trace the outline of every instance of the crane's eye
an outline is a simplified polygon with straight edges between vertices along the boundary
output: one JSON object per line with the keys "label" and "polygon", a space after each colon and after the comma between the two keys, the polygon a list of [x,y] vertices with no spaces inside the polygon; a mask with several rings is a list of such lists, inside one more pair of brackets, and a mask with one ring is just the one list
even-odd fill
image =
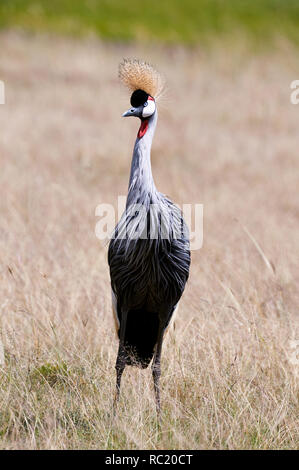
{"label": "crane's eye", "polygon": [[143,106],[145,107],[148,106],[148,102],[146,101]]}

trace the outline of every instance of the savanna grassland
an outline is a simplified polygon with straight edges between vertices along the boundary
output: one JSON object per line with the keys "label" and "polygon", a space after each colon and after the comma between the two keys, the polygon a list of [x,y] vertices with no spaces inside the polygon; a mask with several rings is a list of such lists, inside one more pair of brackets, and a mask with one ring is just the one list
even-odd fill
{"label": "savanna grassland", "polygon": [[[298,351],[299,333],[298,313],[299,303],[298,231],[299,227],[298,120],[299,106],[290,104],[290,82],[298,77],[298,50],[282,40],[279,48],[248,53],[241,41],[232,48],[219,45],[210,49],[193,46],[106,43],[95,38],[68,38],[4,31],[0,35],[0,78],[6,84],[6,104],[0,106],[0,332],[5,354],[0,371],[0,447],[11,449],[297,449],[299,437]],[[193,252],[190,278],[177,315],[174,329],[166,337],[162,360],[162,430],[157,429],[150,369],[145,371],[129,368],[124,373],[119,412],[113,422],[111,412],[114,391],[117,344],[110,302],[110,290],[106,245],[95,237],[95,208],[101,203],[117,204],[117,195],[126,195],[132,149],[138,126],[136,120],[124,120],[119,116],[129,107],[129,94],[121,88],[117,78],[118,63],[125,56],[141,57],[155,64],[167,78],[168,90],[159,107],[159,121],[152,151],[153,172],[157,187],[178,203],[202,203],[204,207],[204,237],[202,249]]]}

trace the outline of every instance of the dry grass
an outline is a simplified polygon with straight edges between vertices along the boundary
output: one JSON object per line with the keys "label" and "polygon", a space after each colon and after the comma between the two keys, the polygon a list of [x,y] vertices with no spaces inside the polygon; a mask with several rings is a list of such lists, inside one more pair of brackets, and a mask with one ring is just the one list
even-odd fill
{"label": "dry grass", "polygon": [[[0,308],[1,336],[5,351],[5,365],[1,367],[0,420],[1,448],[195,449],[298,448],[298,366],[292,364],[292,340],[299,340],[298,309],[298,239],[299,217],[298,190],[298,107],[289,104],[289,85],[299,71],[295,53],[285,47],[284,52],[252,58],[236,50],[232,56],[220,49],[207,55],[197,50],[187,52],[181,49],[139,49],[135,47],[110,46],[93,41],[80,42],[43,37],[35,38],[6,33],[1,35],[0,76],[6,83],[6,105],[0,107],[1,198],[0,203]],[[113,424],[110,415],[114,383],[114,364],[117,346],[110,304],[110,290],[105,248],[95,236],[95,207],[101,202],[116,202],[117,194],[126,194],[131,152],[137,129],[136,120],[121,120],[120,115],[129,106],[129,98],[117,82],[117,66],[122,57],[135,55],[155,63],[168,78],[169,98],[160,108],[160,118],[153,149],[153,170],[158,188],[178,202],[204,203],[204,244],[202,250],[193,253],[191,275],[177,318],[175,331],[165,341],[162,376],[163,400],[162,432],[157,432],[150,370],[127,369],[124,375],[119,415]]]}

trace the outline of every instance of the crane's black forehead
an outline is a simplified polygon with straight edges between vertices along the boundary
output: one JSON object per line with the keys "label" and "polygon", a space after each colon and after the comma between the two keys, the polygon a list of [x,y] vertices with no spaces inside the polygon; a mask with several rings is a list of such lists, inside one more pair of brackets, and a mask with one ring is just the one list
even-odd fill
{"label": "crane's black forehead", "polygon": [[144,91],[140,89],[138,89],[133,92],[130,99],[130,102],[133,107],[138,107],[144,104],[147,100],[149,95]]}

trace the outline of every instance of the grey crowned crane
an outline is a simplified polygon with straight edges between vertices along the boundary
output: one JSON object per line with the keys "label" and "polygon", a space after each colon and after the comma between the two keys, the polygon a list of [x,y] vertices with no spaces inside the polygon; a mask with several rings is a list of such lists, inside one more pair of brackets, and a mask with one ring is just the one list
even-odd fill
{"label": "grey crowned crane", "polygon": [[152,369],[158,417],[160,413],[160,392],[159,381],[161,373],[161,353],[164,334],[177,307],[189,275],[190,255],[188,230],[179,208],[156,189],[152,174],[150,154],[152,142],[158,118],[156,102],[164,87],[164,79],[150,64],[134,59],[126,59],[119,65],[119,78],[131,91],[131,108],[122,115],[140,118],[140,126],[134,146],[126,205],[126,209],[115,229],[109,245],[108,258],[111,279],[113,312],[115,317],[119,339],[119,346],[116,364],[116,404],[119,398],[121,378],[126,365],[146,368],[153,359]]}

